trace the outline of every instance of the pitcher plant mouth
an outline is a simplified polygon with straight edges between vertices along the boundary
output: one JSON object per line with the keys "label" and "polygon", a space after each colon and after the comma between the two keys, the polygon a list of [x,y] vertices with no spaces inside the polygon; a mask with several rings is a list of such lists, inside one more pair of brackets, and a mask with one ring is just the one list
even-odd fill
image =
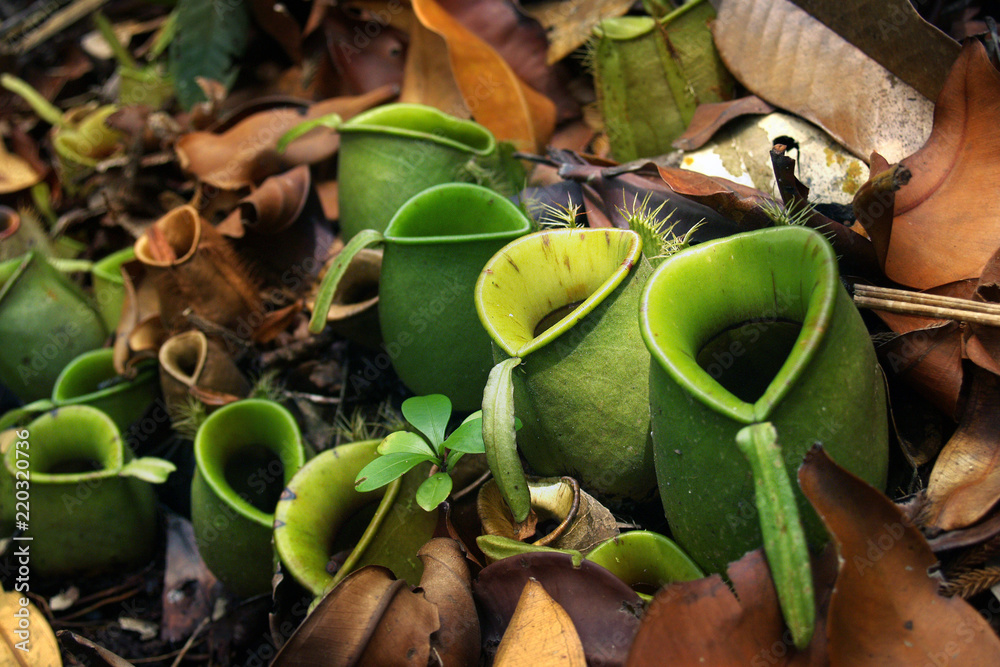
{"label": "pitcher plant mouth", "polygon": [[530,222],[518,207],[501,195],[482,186],[469,183],[444,183],[426,189],[410,198],[392,218],[383,235],[391,243],[401,245],[436,245],[444,243],[466,243],[471,241],[512,239],[530,231]]}
{"label": "pitcher plant mouth", "polygon": [[[48,484],[57,483],[71,485],[116,476],[125,463],[122,441],[116,425],[105,413],[89,406],[72,406],[53,410],[35,419],[30,426],[31,439],[46,445],[32,450],[31,478],[33,482]],[[15,475],[14,448],[10,448],[3,461],[12,477]],[[72,419],[71,429],[66,418]]]}
{"label": "pitcher plant mouth", "polygon": [[398,103],[375,108],[357,115],[339,127],[339,132],[343,134],[369,132],[394,135],[412,139],[430,141],[480,156],[487,156],[496,149],[496,140],[487,129],[471,121],[450,116],[432,107],[416,104]]}
{"label": "pitcher plant mouth", "polygon": [[[623,282],[641,258],[642,240],[634,231],[615,229],[567,229],[538,232],[515,240],[491,258],[482,271],[475,287],[476,308],[481,322],[497,345],[511,357],[523,357],[557,339],[590,313]],[[535,332],[546,318],[553,319],[571,306],[571,310],[542,331]]]}
{"label": "pitcher plant mouth", "polygon": [[[225,406],[212,413],[199,429],[194,442],[195,461],[209,488],[240,515],[270,531],[273,526],[273,505],[266,511],[252,503],[248,493],[240,493],[229,480],[239,477],[238,481],[251,487],[264,486],[275,492],[273,501],[277,502],[280,492],[305,462],[299,427],[290,413],[278,404],[264,399],[244,399]],[[253,458],[258,459],[258,468],[245,476],[233,469],[249,462]]]}
{"label": "pitcher plant mouth", "polygon": [[[780,227],[758,230],[701,244],[670,257],[654,272],[644,288],[640,305],[640,330],[653,357],[677,384],[709,407],[747,425],[765,420],[791,389],[816,354],[831,323],[839,277],[834,250],[819,233],[803,227]],[[736,396],[698,362],[699,353],[717,336],[745,324],[759,323],[766,327],[779,322],[801,323],[801,328],[784,361],[755,402],[748,402]],[[761,252],[761,239],[770,242],[765,252]],[[696,292],[699,300],[693,301],[689,296]]]}

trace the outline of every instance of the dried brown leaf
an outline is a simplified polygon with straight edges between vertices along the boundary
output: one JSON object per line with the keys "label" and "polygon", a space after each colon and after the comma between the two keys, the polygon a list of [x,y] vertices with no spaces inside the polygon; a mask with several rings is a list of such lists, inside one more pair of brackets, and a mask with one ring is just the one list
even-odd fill
{"label": "dried brown leaf", "polygon": [[420,582],[426,600],[436,606],[441,628],[431,638],[431,648],[437,656],[442,667],[459,667],[478,664],[481,646],[479,621],[471,589],[471,577],[468,566],[457,541],[449,538],[433,538],[416,552],[424,567]]}
{"label": "dried brown leaf", "polygon": [[751,91],[772,104],[797,114],[820,126],[859,158],[865,159],[876,149],[893,161],[913,152],[931,132],[932,102],[789,0],[725,0],[712,29],[720,55],[732,74]]}
{"label": "dried brown leaf", "polygon": [[808,453],[798,475],[801,488],[833,536],[841,563],[828,612],[827,631],[831,664],[864,667],[925,664],[929,660],[965,665],[994,664],[1000,659],[1000,640],[978,612],[961,599],[939,596],[938,583],[927,571],[937,562],[922,534],[905,520],[899,508],[873,487],[836,465],[818,446]]}
{"label": "dried brown leaf", "polygon": [[699,104],[685,132],[676,139],[672,144],[675,148],[686,151],[694,150],[704,145],[723,126],[731,120],[746,115],[757,115],[768,114],[775,111],[775,107],[755,95],[748,95],[741,98],[723,102]]}
{"label": "dried brown leaf", "polygon": [[989,61],[984,46],[973,40],[965,45],[948,78],[935,107],[933,132],[922,148],[900,162],[912,172],[911,181],[896,194],[892,232],[885,264],[886,275],[896,282],[919,289],[926,289],[960,280],[978,278],[989,259],[1000,245],[1000,198],[984,195],[994,187],[1000,167],[1000,135],[996,131],[996,119],[1000,109],[1000,75]]}
{"label": "dried brown leaf", "polygon": [[522,150],[541,151],[554,131],[556,115],[555,104],[548,98],[525,83],[493,47],[465,27],[434,0],[413,0],[412,5],[418,18],[423,25],[443,37],[447,44],[452,71],[467,106],[477,121],[491,130],[498,140],[512,142]]}
{"label": "dried brown leaf", "polygon": [[791,0],[796,4],[929,99],[935,99],[943,85],[949,68],[959,54],[959,44],[923,19],[909,0],[883,0],[876,4],[863,0]]}
{"label": "dried brown leaf", "polygon": [[499,646],[494,663],[497,667],[513,667],[529,664],[539,667],[582,667],[587,664],[582,645],[570,618],[564,609],[549,596],[542,585],[534,580],[529,580],[524,587],[509,625]]}
{"label": "dried brown leaf", "polygon": [[922,515],[926,526],[946,531],[966,527],[980,520],[1000,498],[1000,378],[981,369],[975,369],[972,374],[970,391],[959,426],[938,457],[931,474],[926,491],[929,502]]}

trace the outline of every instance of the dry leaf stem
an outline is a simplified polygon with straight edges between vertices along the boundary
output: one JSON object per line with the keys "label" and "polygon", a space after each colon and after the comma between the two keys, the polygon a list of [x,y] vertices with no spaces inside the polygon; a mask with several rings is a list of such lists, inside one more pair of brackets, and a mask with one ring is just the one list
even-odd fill
{"label": "dry leaf stem", "polygon": [[973,301],[966,299],[919,293],[903,290],[860,285],[855,285],[854,303],[857,307],[941,319],[946,319],[989,326],[1000,327],[1000,305]]}

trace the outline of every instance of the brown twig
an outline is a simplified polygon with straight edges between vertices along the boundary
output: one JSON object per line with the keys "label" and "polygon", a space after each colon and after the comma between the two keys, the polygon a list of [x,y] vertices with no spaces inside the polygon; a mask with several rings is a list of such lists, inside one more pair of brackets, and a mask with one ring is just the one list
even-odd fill
{"label": "brown twig", "polygon": [[944,319],[996,327],[1000,327],[1000,304],[993,304],[952,297],[925,294],[902,290],[861,285],[856,285],[854,300],[857,307],[938,319]]}

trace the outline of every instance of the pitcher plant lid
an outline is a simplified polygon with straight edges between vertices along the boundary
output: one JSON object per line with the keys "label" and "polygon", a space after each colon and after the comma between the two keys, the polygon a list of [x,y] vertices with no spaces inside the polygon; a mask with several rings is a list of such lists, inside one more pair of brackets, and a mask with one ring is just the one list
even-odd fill
{"label": "pitcher plant lid", "polygon": [[[785,398],[817,352],[830,325],[839,286],[839,273],[834,251],[821,233],[805,227],[785,226],[755,230],[693,246],[669,258],[658,267],[645,285],[640,303],[640,330],[653,358],[685,391],[716,411],[747,424],[766,421],[779,403]],[[792,289],[788,310],[793,319],[801,322],[801,330],[789,354],[760,397],[752,405],[735,396],[698,364],[697,356],[703,346],[727,328],[766,314],[749,312],[742,319],[738,310],[752,304],[755,296],[771,299],[776,314],[778,289]],[[714,302],[704,297],[715,293]]]}
{"label": "pitcher plant lid", "polygon": [[[523,357],[555,340],[587,316],[622,283],[641,259],[642,240],[639,235],[629,230],[607,228],[547,230],[524,236],[508,244],[489,260],[480,275],[474,292],[477,311],[481,322],[493,340],[510,356]],[[548,314],[577,302],[577,307],[536,336],[535,329]]]}

